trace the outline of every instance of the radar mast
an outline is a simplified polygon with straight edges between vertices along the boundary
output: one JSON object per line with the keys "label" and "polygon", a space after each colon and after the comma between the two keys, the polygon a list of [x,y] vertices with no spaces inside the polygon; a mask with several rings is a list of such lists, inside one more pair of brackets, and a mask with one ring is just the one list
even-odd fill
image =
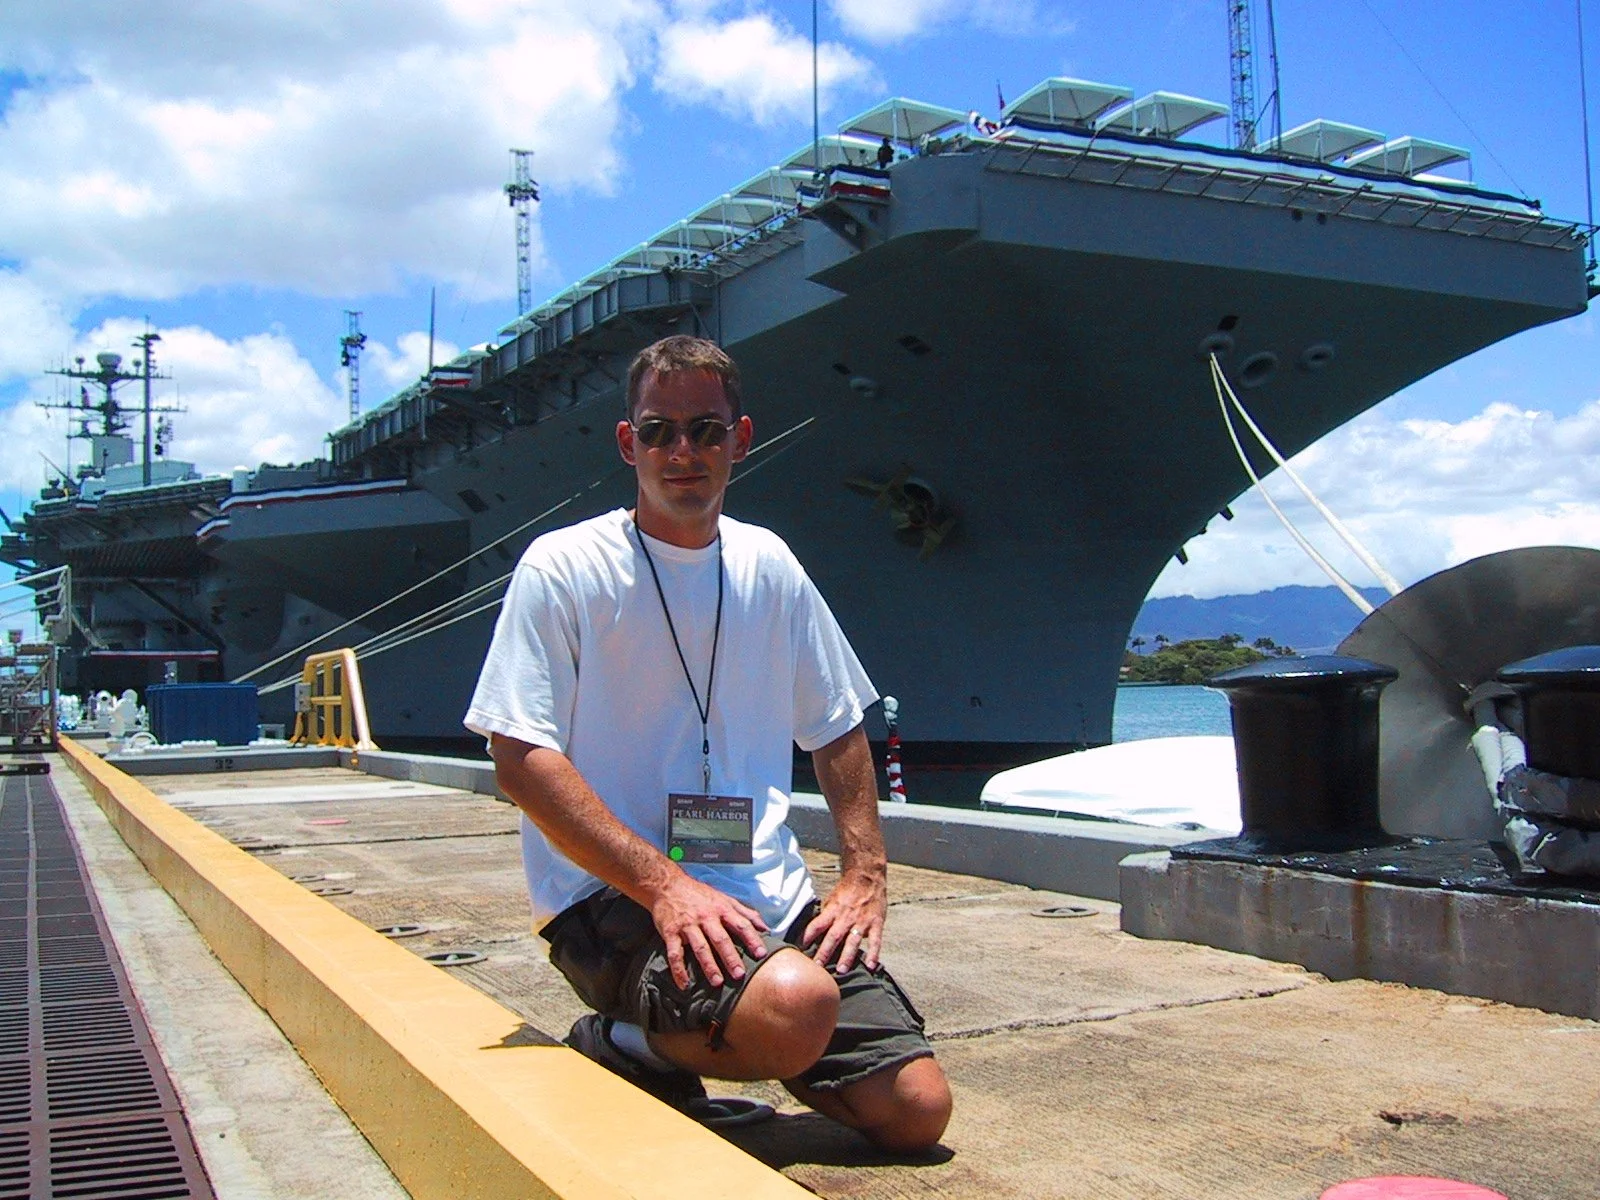
{"label": "radar mast", "polygon": [[[100,473],[132,459],[132,439],[127,436],[129,410],[118,401],[115,391],[120,384],[137,380],[143,382],[143,402],[141,408],[144,429],[142,483],[147,486],[152,482],[153,454],[158,453],[170,435],[170,425],[163,418],[161,438],[152,426],[152,415],[183,411],[180,407],[153,404],[151,386],[153,380],[171,378],[155,369],[153,346],[161,336],[147,328],[132,343],[144,353],[132,362],[132,370],[124,370],[122,355],[101,351],[90,368],[82,355],[75,357],[74,366],[50,370],[46,373],[84,381],[78,401],[38,401],[39,408],[71,411],[79,421],[78,429],[67,437],[90,440],[94,462],[89,469]],[[98,402],[90,400],[88,383],[100,386],[104,394]],[[91,426],[97,415],[101,427],[96,432]],[[71,486],[71,480],[63,480],[64,485]]]}

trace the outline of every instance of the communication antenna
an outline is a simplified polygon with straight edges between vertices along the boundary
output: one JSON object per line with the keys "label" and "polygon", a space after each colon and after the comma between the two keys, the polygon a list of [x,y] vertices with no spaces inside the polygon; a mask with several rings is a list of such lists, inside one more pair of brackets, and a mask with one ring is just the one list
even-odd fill
{"label": "communication antenna", "polygon": [[1583,136],[1585,185],[1589,231],[1588,236],[1588,260],[1587,267],[1591,299],[1595,294],[1595,280],[1597,269],[1595,242],[1596,233],[1594,208],[1593,177],[1591,162],[1591,142],[1588,117],[1587,84],[1583,29],[1582,0],[1576,0],[1577,20],[1577,41],[1579,65],[1580,96]]}
{"label": "communication antenna", "polygon": [[1255,147],[1258,115],[1255,101],[1253,49],[1250,0],[1224,0],[1227,4],[1231,84],[1231,111],[1234,148],[1248,150]]}
{"label": "communication antenna", "polygon": [[344,310],[347,318],[347,334],[340,339],[341,353],[340,362],[347,370],[347,388],[350,420],[355,422],[360,413],[359,355],[367,340],[366,335],[361,332],[359,325],[360,311]]}
{"label": "communication antenna", "polygon": [[534,151],[513,148],[511,152],[513,160],[513,179],[503,188],[515,213],[517,265],[518,317],[528,312],[533,308],[531,260],[531,203],[539,200],[538,184],[532,179],[530,161]]}
{"label": "communication antenna", "polygon": [[816,175],[820,177],[822,170],[820,154],[819,85],[819,21],[817,0],[812,0],[812,79],[813,123],[813,167]]}
{"label": "communication antenna", "polygon": [[[153,347],[161,336],[148,329],[134,338],[133,345],[143,351],[143,356],[126,369],[121,355],[109,352],[97,354],[94,367],[88,366],[82,356],[76,357],[74,366],[52,370],[47,373],[85,381],[78,402],[38,402],[41,408],[70,410],[80,424],[79,431],[67,435],[91,440],[120,438],[128,428],[127,410],[116,398],[116,388],[125,382],[139,381],[143,382],[144,452],[142,479],[146,486],[152,481],[153,414],[180,412],[181,407],[154,405],[150,386],[153,380],[171,378],[155,369]],[[87,383],[97,384],[102,390],[103,398],[97,402],[90,399]],[[97,431],[91,424],[93,415],[99,417],[100,427]],[[102,460],[96,462],[95,469],[102,469],[109,464]]]}
{"label": "communication antenna", "polygon": [[1265,7],[1267,22],[1269,64],[1271,83],[1271,92],[1259,108],[1258,126],[1270,109],[1272,135],[1275,142],[1282,141],[1282,118],[1281,87],[1273,0],[1266,0]]}
{"label": "communication antenna", "polygon": [[146,331],[134,339],[134,344],[142,349],[143,413],[143,460],[142,483],[148,487],[152,481],[152,411],[151,384],[153,378],[167,378],[153,373],[154,361],[153,344],[161,340],[159,334],[149,330],[147,325]]}

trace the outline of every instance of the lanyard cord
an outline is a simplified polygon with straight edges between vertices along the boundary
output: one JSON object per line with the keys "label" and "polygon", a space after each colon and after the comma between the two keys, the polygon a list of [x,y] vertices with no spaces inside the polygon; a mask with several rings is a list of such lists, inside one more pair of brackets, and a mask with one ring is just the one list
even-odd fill
{"label": "lanyard cord", "polygon": [[683,651],[655,564],[646,544],[644,535],[635,522],[635,532],[652,576],[673,643],[702,724],[703,792],[710,794],[710,769],[708,728],[724,598],[724,577],[720,529],[716,541],[718,553],[718,589],[712,649],[705,702],[702,704]]}

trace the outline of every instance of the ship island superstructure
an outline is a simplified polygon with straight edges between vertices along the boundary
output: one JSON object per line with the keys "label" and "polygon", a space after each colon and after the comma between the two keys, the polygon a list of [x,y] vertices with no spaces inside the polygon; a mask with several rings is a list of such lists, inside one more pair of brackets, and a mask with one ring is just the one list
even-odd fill
{"label": "ship island superstructure", "polygon": [[1225,107],[1188,97],[1051,78],[1012,102],[999,121],[899,98],[883,102],[639,245],[331,436],[329,457],[306,465],[44,497],[15,526],[0,555],[21,568],[71,564],[79,623],[72,686],[90,689],[189,654],[201,677],[236,678],[257,670],[267,719],[290,705],[285,682],[307,649],[363,645],[366,695],[376,736],[415,745],[455,739],[508,572],[537,533],[632,501],[632,481],[613,439],[629,358],[654,338],[682,331],[716,338],[740,362],[757,443],[729,491],[728,512],[777,530],[806,564],[882,691],[899,697],[907,761],[997,767],[1109,739],[1117,673],[1129,628],[1155,577],[1248,483],[1219,418],[1208,367],[1214,354],[1260,424],[1289,455],[1409,384],[1506,336],[1585,310],[1587,227],[1546,217],[1536,204],[1437,173],[1467,156],[1458,148],[1319,119],[1242,152],[1196,140]]}

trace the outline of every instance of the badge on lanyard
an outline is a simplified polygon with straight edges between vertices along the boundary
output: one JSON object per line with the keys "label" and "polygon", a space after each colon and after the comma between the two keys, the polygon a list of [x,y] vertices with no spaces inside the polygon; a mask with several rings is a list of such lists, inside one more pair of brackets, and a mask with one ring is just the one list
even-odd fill
{"label": "badge on lanyard", "polygon": [[721,863],[748,864],[752,862],[753,822],[753,799],[749,797],[674,792],[668,794],[668,857],[677,863]]}

